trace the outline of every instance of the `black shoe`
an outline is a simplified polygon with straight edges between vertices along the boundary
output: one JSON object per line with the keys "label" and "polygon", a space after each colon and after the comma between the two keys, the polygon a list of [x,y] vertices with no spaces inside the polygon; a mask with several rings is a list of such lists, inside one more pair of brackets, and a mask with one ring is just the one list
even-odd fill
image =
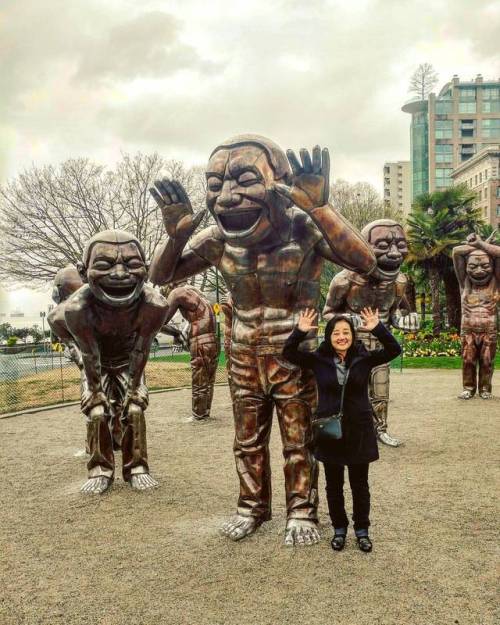
{"label": "black shoe", "polygon": [[331,541],[331,545],[332,549],[336,551],[340,551],[344,549],[346,538],[346,536],[342,534],[338,534],[333,537]]}
{"label": "black shoe", "polygon": [[358,548],[362,551],[366,553],[371,552],[372,550],[372,543],[369,537],[367,536],[361,536],[363,537],[358,537],[357,540]]}

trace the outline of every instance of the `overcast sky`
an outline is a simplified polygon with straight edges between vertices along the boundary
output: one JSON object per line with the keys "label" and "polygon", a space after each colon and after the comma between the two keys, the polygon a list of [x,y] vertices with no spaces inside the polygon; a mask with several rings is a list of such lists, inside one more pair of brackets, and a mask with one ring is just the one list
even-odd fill
{"label": "overcast sky", "polygon": [[409,76],[420,62],[432,62],[440,77],[438,89],[456,73],[466,81],[481,73],[487,78],[500,77],[500,0],[438,0],[428,1],[381,0],[2,0],[0,7],[0,45],[2,69],[0,73],[0,183],[33,164],[56,163],[70,157],[86,156],[103,163],[113,163],[123,151],[154,151],[192,163],[205,163],[212,148],[230,135],[249,132],[265,134],[284,147],[327,146],[332,154],[332,178],[369,181],[381,191],[383,161],[409,158],[409,116],[399,110],[408,97]]}

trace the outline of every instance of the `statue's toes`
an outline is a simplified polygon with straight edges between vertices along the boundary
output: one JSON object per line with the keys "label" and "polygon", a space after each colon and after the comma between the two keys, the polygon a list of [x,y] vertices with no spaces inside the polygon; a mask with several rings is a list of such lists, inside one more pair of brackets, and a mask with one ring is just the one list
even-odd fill
{"label": "statue's toes", "polygon": [[110,486],[112,481],[111,479],[103,476],[98,476],[100,477],[91,478],[84,483],[80,490],[83,494],[101,494],[105,492]]}
{"label": "statue's toes", "polygon": [[296,530],[293,529],[286,531],[284,541],[285,545],[290,546],[294,546],[295,542],[295,531]]}

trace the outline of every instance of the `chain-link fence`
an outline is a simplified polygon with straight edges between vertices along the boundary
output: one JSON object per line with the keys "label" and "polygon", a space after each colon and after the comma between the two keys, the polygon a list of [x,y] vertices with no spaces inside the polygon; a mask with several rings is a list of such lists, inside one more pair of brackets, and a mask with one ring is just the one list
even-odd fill
{"label": "chain-link fence", "polygon": [[[58,346],[29,344],[20,346],[0,348],[0,414],[13,412],[60,403],[80,400],[80,370],[69,358],[67,352]],[[154,390],[187,387],[191,385],[190,355],[179,347],[174,345],[152,351],[146,369],[146,379],[150,391]],[[224,352],[219,357],[219,364],[216,376],[216,383],[227,383]]]}
{"label": "chain-link fence", "polygon": [[[11,347],[0,347],[0,415],[13,412],[60,403],[80,400],[80,371],[60,345],[30,344]],[[190,355],[175,344],[170,346],[152,350],[146,369],[146,379],[149,391],[187,387],[191,385]],[[216,377],[216,383],[227,383],[227,375],[225,365],[225,353],[221,351]],[[401,369],[403,360],[402,356],[392,361],[391,367]]]}

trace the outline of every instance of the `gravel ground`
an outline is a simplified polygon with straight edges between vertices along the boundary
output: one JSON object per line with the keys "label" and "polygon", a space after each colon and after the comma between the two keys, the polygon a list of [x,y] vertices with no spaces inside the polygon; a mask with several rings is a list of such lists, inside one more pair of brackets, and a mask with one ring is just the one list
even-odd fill
{"label": "gravel ground", "polygon": [[[76,406],[0,420],[1,460],[0,625],[287,625],[448,625],[492,625],[500,620],[495,610],[498,521],[498,434],[499,400],[462,402],[456,399],[461,377],[458,371],[408,370],[392,374],[391,431],[406,442],[401,449],[382,448],[380,461],[371,466],[373,553],[366,555],[358,551],[351,534],[345,551],[334,554],[328,543],[331,535],[324,498],[320,504],[322,543],[316,547],[290,549],[283,546],[284,500],[278,428],[273,431],[274,518],[249,539],[235,544],[218,535],[217,529],[235,506],[237,483],[232,456],[231,406],[227,387],[216,387],[212,421],[196,425],[184,422],[190,411],[190,393],[184,390],[152,396],[147,416],[151,471],[162,483],[158,490],[147,494],[134,493],[119,479],[109,494],[95,498],[82,496],[77,491],[85,476],[84,460],[74,455],[83,446],[84,424]],[[496,388],[500,388],[500,375],[496,373]]]}

